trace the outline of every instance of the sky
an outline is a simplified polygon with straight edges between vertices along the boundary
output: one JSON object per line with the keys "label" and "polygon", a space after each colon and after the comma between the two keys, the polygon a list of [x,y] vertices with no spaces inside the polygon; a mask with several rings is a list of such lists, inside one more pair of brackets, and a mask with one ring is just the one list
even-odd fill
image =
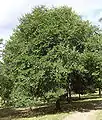
{"label": "sky", "polygon": [[9,39],[10,35],[12,35],[13,30],[19,23],[19,18],[26,13],[30,12],[33,7],[40,5],[45,5],[49,7],[56,6],[56,7],[66,5],[73,8],[73,10],[77,12],[80,15],[86,20],[90,20],[93,24],[97,25],[101,25],[101,23],[99,23],[99,18],[101,18],[102,16],[102,0],[0,0],[0,38],[7,40]]}

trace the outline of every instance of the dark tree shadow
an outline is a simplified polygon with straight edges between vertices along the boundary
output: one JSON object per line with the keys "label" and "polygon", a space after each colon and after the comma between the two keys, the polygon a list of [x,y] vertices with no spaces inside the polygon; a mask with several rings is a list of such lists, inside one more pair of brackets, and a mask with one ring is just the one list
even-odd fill
{"label": "dark tree shadow", "polygon": [[[65,101],[61,102],[61,109],[60,111],[56,111],[55,106],[55,104],[44,106],[39,107],[37,108],[33,108],[32,110],[28,108],[20,110],[19,109],[17,110],[18,109],[8,108],[2,109],[1,107],[0,112],[0,120],[4,120],[2,119],[6,117],[8,118],[10,117],[13,118],[23,118],[21,117],[25,118],[41,116],[51,114],[56,114],[57,112],[62,113],[67,113],[76,111],[83,112],[89,112],[91,110],[101,110],[102,108],[102,100],[92,99],[88,100],[90,101],[85,100],[87,101],[83,100],[79,101],[78,100],[74,98],[74,101],[73,99],[72,103],[69,104]],[[93,98],[98,98],[94,96]]]}

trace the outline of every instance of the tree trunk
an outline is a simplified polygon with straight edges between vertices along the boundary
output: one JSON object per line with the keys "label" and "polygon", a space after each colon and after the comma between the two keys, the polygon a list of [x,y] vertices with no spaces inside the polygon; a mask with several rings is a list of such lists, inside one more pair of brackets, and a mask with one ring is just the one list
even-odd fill
{"label": "tree trunk", "polygon": [[81,95],[80,92],[81,94],[81,89],[79,89],[79,100],[81,99]]}
{"label": "tree trunk", "polygon": [[99,95],[101,98],[101,88],[99,88]]}
{"label": "tree trunk", "polygon": [[71,96],[71,88],[69,88],[69,101],[68,99],[69,103],[72,101]]}
{"label": "tree trunk", "polygon": [[57,111],[61,110],[60,104],[60,100],[59,98],[56,102],[56,109]]}
{"label": "tree trunk", "polygon": [[68,97],[69,91],[68,93],[68,88],[66,89],[67,93],[67,103],[69,99]]}
{"label": "tree trunk", "polygon": [[67,103],[69,99],[68,98],[68,92],[67,95]]}
{"label": "tree trunk", "polygon": [[79,101],[81,99],[80,92],[79,94]]}

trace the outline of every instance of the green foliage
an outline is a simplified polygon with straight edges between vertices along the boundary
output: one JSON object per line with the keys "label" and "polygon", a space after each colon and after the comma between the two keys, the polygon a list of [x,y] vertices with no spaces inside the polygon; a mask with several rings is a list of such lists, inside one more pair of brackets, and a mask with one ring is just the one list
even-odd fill
{"label": "green foliage", "polygon": [[[73,73],[73,70],[79,71],[79,76],[84,74],[84,77],[81,81],[81,86],[83,84],[83,80],[89,80],[86,85],[87,85],[92,77],[91,83],[98,78],[96,74],[99,73],[100,75],[101,67],[101,48],[102,43],[101,36],[102,36],[99,29],[93,26],[87,21],[83,21],[76,13],[72,11],[72,9],[67,7],[53,8],[49,9],[42,6],[34,8],[32,12],[23,16],[20,20],[20,24],[16,28],[10,39],[6,44],[3,57],[4,63],[4,72],[8,85],[6,86],[6,90],[9,85],[10,91],[8,95],[14,105],[23,106],[28,106],[30,100],[32,100],[36,97],[43,97],[51,91],[52,93],[56,93],[58,89],[62,88],[67,90],[68,88],[69,79],[73,80],[69,73]],[[71,87],[75,87],[74,82]],[[86,77],[87,75],[88,73],[88,77]]]}

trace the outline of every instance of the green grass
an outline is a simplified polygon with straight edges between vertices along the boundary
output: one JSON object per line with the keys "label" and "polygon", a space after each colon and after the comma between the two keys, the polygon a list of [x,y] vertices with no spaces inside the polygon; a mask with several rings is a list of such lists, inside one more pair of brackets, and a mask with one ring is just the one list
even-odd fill
{"label": "green grass", "polygon": [[73,95],[74,99],[71,104],[70,102],[68,105],[67,101],[62,101],[61,104],[61,111],[56,111],[55,106],[55,104],[54,103],[50,105],[49,103],[49,105],[39,106],[32,107],[32,110],[28,108],[0,108],[0,120],[64,120],[62,119],[69,115],[69,113],[77,111],[82,112],[86,112],[92,110],[98,110],[97,115],[97,120],[102,120],[102,109],[101,111],[102,105],[101,107],[102,102],[102,98],[99,97],[97,93],[95,94],[89,94],[83,95],[81,96],[81,100],[78,99],[78,96],[74,96]]}
{"label": "green grass", "polygon": [[101,101],[102,99],[102,98],[90,98],[92,99],[88,98],[90,99],[81,100],[75,101],[78,102],[84,102],[87,101],[85,102],[92,101]]}

